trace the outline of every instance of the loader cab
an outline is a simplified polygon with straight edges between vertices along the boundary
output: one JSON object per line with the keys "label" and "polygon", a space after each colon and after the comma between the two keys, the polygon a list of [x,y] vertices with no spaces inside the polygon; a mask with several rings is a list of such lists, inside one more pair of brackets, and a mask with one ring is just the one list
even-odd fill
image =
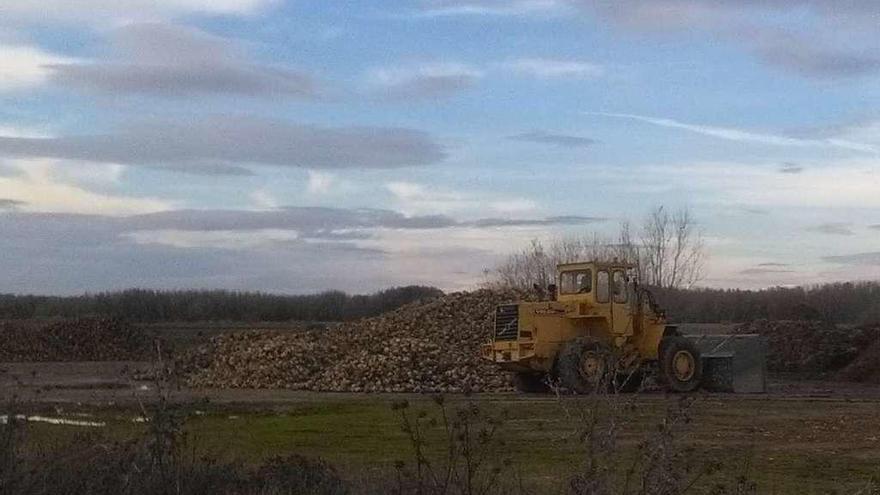
{"label": "loader cab", "polygon": [[587,325],[595,329],[590,332],[604,332],[618,347],[623,345],[628,337],[634,334],[642,326],[636,317],[637,311],[634,279],[635,265],[615,261],[606,263],[595,262],[558,265],[558,301],[568,306],[570,318],[590,318],[592,322]]}
{"label": "loader cab", "polygon": [[634,265],[620,262],[601,263],[593,262],[575,263],[561,264],[557,266],[557,300],[561,302],[570,302],[585,303],[591,305],[604,305],[627,304],[631,297]]}

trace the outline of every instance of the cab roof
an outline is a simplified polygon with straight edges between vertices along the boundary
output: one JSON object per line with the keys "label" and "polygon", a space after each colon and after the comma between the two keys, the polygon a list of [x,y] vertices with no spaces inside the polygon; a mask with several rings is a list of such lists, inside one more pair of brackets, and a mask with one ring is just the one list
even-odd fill
{"label": "cab roof", "polygon": [[635,268],[636,264],[629,262],[613,260],[615,261],[588,261],[564,263],[557,264],[557,270],[562,271],[566,269],[572,269],[596,267],[597,268],[608,268],[612,267],[617,268]]}

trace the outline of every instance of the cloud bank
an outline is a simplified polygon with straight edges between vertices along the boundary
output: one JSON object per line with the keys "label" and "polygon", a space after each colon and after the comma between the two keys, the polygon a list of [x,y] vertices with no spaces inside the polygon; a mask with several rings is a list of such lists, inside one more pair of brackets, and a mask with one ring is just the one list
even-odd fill
{"label": "cloud bank", "polygon": [[593,139],[580,136],[545,132],[546,131],[532,131],[510,136],[507,138],[515,141],[520,141],[551,145],[559,147],[570,148],[589,147],[597,142]]}
{"label": "cloud bank", "polygon": [[429,99],[447,97],[470,88],[483,76],[482,71],[468,65],[455,62],[438,62],[418,65],[378,68],[371,71],[368,75],[368,81],[372,88],[374,93],[381,97],[389,99]]}
{"label": "cloud bank", "polygon": [[[802,76],[827,79],[852,77],[876,73],[880,68],[880,58],[877,54],[880,42],[876,29],[876,20],[880,14],[880,3],[870,0],[747,0],[619,0],[611,2],[603,0],[568,0],[568,4],[626,29],[651,33],[694,32],[713,39],[732,43],[741,47],[769,65]],[[810,29],[794,29],[788,21],[806,19]]]}
{"label": "cloud bank", "polygon": [[246,165],[337,169],[357,167],[368,168],[391,168],[438,163],[447,156],[444,149],[423,131],[401,128],[360,127],[326,128],[253,117],[215,116],[165,121],[153,120],[123,124],[111,133],[42,138],[0,137],[0,156],[27,158],[51,158],[152,167],[206,174],[247,174]]}
{"label": "cloud bank", "polygon": [[[38,87],[48,82],[52,75],[51,65],[68,62],[68,58],[49,53],[38,48],[24,45],[14,45],[0,43],[0,92],[18,91]],[[2,7],[0,7],[0,15],[2,15]]]}
{"label": "cloud bank", "polygon": [[38,23],[73,23],[110,24],[134,20],[153,19],[165,19],[191,15],[226,15],[247,16],[262,12],[280,3],[280,0],[43,0],[36,2],[29,0],[4,0],[0,8],[0,17],[11,22]]}
{"label": "cloud bank", "polygon": [[564,6],[566,0],[422,0],[422,15],[427,17],[488,15],[495,16],[515,16],[533,14],[558,10]]}
{"label": "cloud bank", "polygon": [[604,75],[605,71],[601,66],[584,61],[563,59],[526,57],[510,60],[503,63],[502,67],[516,74],[544,80],[565,79],[591,79]]}
{"label": "cloud bank", "polygon": [[854,254],[844,255],[824,256],[821,260],[832,263],[847,265],[875,265],[880,266],[880,252],[864,252]]}
{"label": "cloud bank", "polygon": [[[15,212],[0,212],[0,253],[0,269],[4,274],[3,291],[72,293],[133,287],[174,288],[202,287],[287,292],[309,292],[334,288],[358,293],[398,284],[419,283],[458,289],[476,282],[483,268],[493,265],[499,254],[483,248],[455,246],[471,232],[479,231],[482,239],[492,236],[507,240],[506,233],[492,234],[495,229],[592,223],[592,217],[555,217],[551,218],[463,221],[442,215],[407,216],[391,210],[306,207],[292,207],[261,211],[231,210],[178,210],[126,216]],[[432,242],[426,249],[424,239],[428,235],[445,241]],[[41,259],[40,263],[21,263],[21,259]]]}
{"label": "cloud bank", "polygon": [[109,36],[112,58],[87,62],[48,64],[46,68],[52,71],[51,78],[57,85],[88,91],[114,94],[123,93],[139,93],[169,96],[185,96],[200,93],[240,94],[254,96],[285,96],[301,98],[316,98],[320,91],[312,77],[307,73],[277,66],[255,63],[252,56],[238,43],[192,28],[160,23],[128,24],[113,31]]}
{"label": "cloud bank", "polygon": [[830,223],[824,223],[807,229],[808,231],[831,235],[841,235],[848,236],[855,235],[849,223],[835,222]]}

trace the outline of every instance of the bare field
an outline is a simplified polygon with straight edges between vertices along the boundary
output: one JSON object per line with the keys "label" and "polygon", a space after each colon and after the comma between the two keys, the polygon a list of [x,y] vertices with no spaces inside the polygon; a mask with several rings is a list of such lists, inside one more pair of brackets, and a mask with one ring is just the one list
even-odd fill
{"label": "bare field", "polygon": [[[853,493],[880,475],[880,386],[855,383],[797,379],[791,376],[774,375],[767,394],[745,395],[699,393],[689,412],[690,418],[675,440],[693,462],[718,464],[719,470],[699,480],[697,492],[706,492],[717,484],[730,485],[743,476],[756,482],[760,493]],[[185,428],[197,452],[219,459],[259,463],[275,455],[300,454],[329,460],[350,480],[393,474],[396,461],[412,461],[412,446],[401,428],[399,411],[392,410],[392,404],[407,400],[413,413],[435,418],[439,413],[429,394],[329,393],[288,390],[246,389],[194,389],[182,387],[166,389],[175,403],[185,404],[191,414]],[[64,442],[87,430],[112,439],[131,438],[143,433],[142,406],[157,399],[156,383],[133,378],[155,366],[150,361],[111,362],[36,362],[0,363],[0,404],[19,403],[19,412],[64,420],[103,423],[99,428],[60,424],[36,423],[31,426],[30,449]],[[504,456],[534,493],[563,493],[570,477],[581,469],[585,448],[577,439],[577,413],[590,407],[590,399],[507,393],[446,396],[450,408],[473,407],[506,417],[501,430]],[[681,396],[656,393],[609,397],[613,404],[627,403],[618,436],[623,460],[637,456],[639,442],[658,428],[668,410],[675,407]],[[177,350],[189,348],[223,332],[263,328],[285,332],[299,332],[307,325],[199,324],[167,324],[150,326]],[[729,325],[697,325],[684,328],[687,333],[728,333]],[[430,455],[442,455],[442,433],[428,432]]]}
{"label": "bare field", "polygon": [[[723,468],[698,484],[704,488],[745,475],[757,482],[761,493],[847,493],[857,490],[880,472],[880,388],[831,382],[773,379],[768,395],[699,394],[691,410],[692,419],[677,440],[699,460],[716,462]],[[325,393],[277,390],[206,390],[176,389],[170,393],[176,401],[197,404],[198,413],[186,425],[199,451],[223,458],[258,462],[274,455],[296,453],[325,458],[354,478],[389,471],[396,461],[410,458],[410,445],[390,404],[405,400],[428,416],[437,412],[429,396],[416,394],[379,394]],[[149,367],[149,363],[16,363],[0,365],[0,389],[5,403],[14,395],[32,412],[62,418],[87,418],[105,423],[104,433],[120,439],[135,434],[144,426],[135,422],[141,404],[157,397],[152,384],[122,379],[125,370]],[[562,491],[567,477],[578,471],[583,454],[581,445],[575,440],[572,412],[587,406],[581,398],[512,394],[448,395],[451,406],[474,405],[492,413],[506,413],[503,429],[505,451],[524,480],[541,491]],[[636,396],[611,397],[612,401],[631,401],[632,409],[621,423],[620,444],[624,452],[634,453],[640,438],[650,433],[680,397],[650,392]],[[83,429],[76,426],[35,424],[33,437],[39,442],[56,442]]]}

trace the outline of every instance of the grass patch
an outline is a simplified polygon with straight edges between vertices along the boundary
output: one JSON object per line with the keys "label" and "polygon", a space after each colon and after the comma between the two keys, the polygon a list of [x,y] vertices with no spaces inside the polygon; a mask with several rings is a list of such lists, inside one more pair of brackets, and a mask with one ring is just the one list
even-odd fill
{"label": "grass patch", "polygon": [[[848,493],[862,487],[880,472],[880,421],[877,401],[746,398],[726,396],[707,396],[694,404],[691,422],[676,441],[688,449],[695,460],[717,463],[720,470],[700,481],[697,488],[706,489],[717,483],[729,483],[745,472],[758,484],[759,493]],[[184,428],[195,450],[224,460],[258,464],[274,456],[294,454],[323,458],[340,468],[346,477],[357,478],[365,473],[391,472],[396,461],[412,459],[412,446],[401,427],[399,414],[391,409],[392,397],[349,398],[337,397],[262,410],[206,406],[203,415],[192,416]],[[453,407],[473,401],[489,414],[507,414],[498,438],[503,439],[503,452],[528,484],[554,490],[563,486],[566,479],[582,467],[583,446],[573,434],[574,424],[555,398],[487,395],[471,398],[447,397]],[[637,445],[662,419],[671,399],[649,395],[639,398],[622,419],[619,441],[622,459],[635,457]],[[130,421],[137,414],[129,409],[89,409],[96,419],[109,423],[103,434],[115,438],[130,438],[142,432],[145,425]],[[30,439],[38,444],[62,442],[76,431],[75,427],[34,424]],[[444,448],[442,430],[426,431],[426,451],[429,456],[440,456]],[[439,413],[428,397],[409,397],[412,411],[424,411],[430,417]],[[564,398],[565,408],[573,411],[584,405],[578,399]]]}

